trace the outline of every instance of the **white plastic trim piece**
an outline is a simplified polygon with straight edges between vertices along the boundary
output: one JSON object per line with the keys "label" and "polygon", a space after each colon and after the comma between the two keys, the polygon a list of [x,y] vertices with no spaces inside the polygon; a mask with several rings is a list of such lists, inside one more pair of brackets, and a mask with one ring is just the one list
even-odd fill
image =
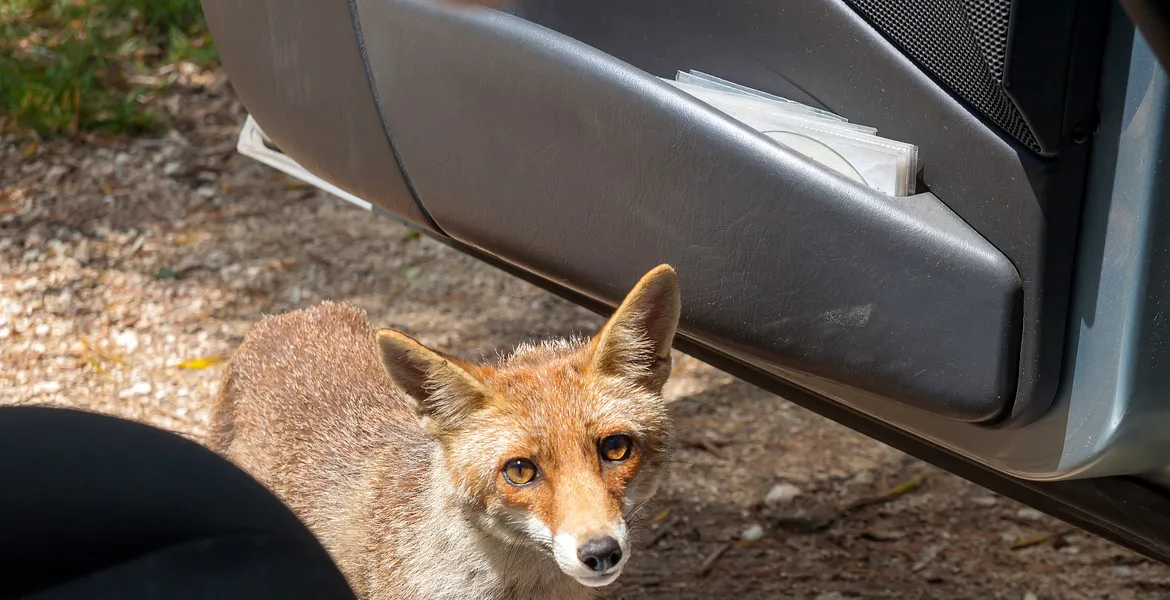
{"label": "white plastic trim piece", "polygon": [[269,140],[251,115],[248,115],[244,125],[239,134],[237,145],[238,152],[303,181],[308,184],[320,189],[367,210],[373,210],[372,204],[345,191],[312,174],[289,156],[268,147],[265,143]]}

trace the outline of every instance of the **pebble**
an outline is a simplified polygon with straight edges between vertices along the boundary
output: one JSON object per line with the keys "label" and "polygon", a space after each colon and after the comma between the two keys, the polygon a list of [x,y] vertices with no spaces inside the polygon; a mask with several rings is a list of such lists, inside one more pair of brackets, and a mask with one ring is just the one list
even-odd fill
{"label": "pebble", "polygon": [[50,394],[59,392],[62,388],[62,385],[56,381],[42,381],[35,383],[32,387],[32,392],[35,394]]}
{"label": "pebble", "polygon": [[816,596],[814,600],[846,600],[845,596],[838,592],[826,592],[828,593],[823,593]]}
{"label": "pebble", "polygon": [[135,351],[139,346],[139,342],[138,335],[132,330],[126,330],[119,332],[115,337],[115,344],[129,352]]}
{"label": "pebble", "polygon": [[1112,571],[1113,577],[1121,579],[1126,579],[1131,578],[1134,574],[1132,567],[1124,565],[1121,565],[1113,567]]}
{"label": "pebble", "polygon": [[977,506],[986,507],[990,507],[995,506],[998,502],[996,497],[990,496],[981,496],[972,499],[971,502]]}
{"label": "pebble", "polygon": [[858,485],[869,485],[873,483],[875,479],[873,472],[868,470],[862,470],[851,477],[849,481],[851,484]]}
{"label": "pebble", "polygon": [[53,165],[48,171],[45,176],[45,180],[52,182],[66,175],[69,171],[68,167],[61,165]]}
{"label": "pebble", "polygon": [[135,384],[131,388],[124,389],[119,392],[119,397],[125,398],[133,396],[142,396],[150,394],[153,389],[152,385],[148,382],[143,381]]}
{"label": "pebble", "polygon": [[752,524],[744,530],[740,537],[744,541],[752,542],[762,539],[764,535],[764,531],[762,526],[758,524]]}
{"label": "pebble", "polygon": [[771,506],[776,506],[789,504],[803,492],[793,484],[783,483],[774,486],[767,494],[764,500],[766,505]]}
{"label": "pebble", "polygon": [[1036,522],[1044,519],[1044,514],[1033,508],[1026,507],[1020,509],[1017,513],[1017,517],[1023,520]]}

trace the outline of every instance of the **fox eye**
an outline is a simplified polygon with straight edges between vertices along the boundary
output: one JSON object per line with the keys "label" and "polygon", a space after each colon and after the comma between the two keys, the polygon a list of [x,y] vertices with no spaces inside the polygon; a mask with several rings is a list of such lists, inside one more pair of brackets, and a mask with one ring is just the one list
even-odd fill
{"label": "fox eye", "polygon": [[517,486],[525,485],[532,482],[536,477],[537,473],[537,469],[534,463],[526,459],[514,459],[507,462],[504,467],[503,472],[504,478],[511,484]]}
{"label": "fox eye", "polygon": [[606,437],[600,442],[599,446],[600,454],[605,460],[613,462],[618,462],[626,460],[630,455],[632,447],[632,441],[629,436],[619,434]]}

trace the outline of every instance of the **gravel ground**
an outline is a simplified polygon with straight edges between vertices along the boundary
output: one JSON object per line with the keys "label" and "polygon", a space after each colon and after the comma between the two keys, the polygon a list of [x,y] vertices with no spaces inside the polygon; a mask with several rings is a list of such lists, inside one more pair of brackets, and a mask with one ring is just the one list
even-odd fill
{"label": "gravel ground", "polygon": [[[149,423],[202,441],[220,363],[258,317],[334,298],[366,308],[375,324],[400,327],[429,343],[469,357],[493,353],[527,338],[591,331],[601,319],[553,296],[235,154],[233,142],[244,115],[218,73],[180,69],[175,93],[159,101],[179,120],[177,130],[160,139],[99,139],[28,146],[5,139],[0,149],[0,405],[45,404],[99,411]],[[672,481],[649,511],[649,525],[627,574],[608,591],[612,598],[919,598],[1156,599],[1170,592],[1170,569],[1102,541],[845,429],[681,354],[668,393],[684,441]]]}

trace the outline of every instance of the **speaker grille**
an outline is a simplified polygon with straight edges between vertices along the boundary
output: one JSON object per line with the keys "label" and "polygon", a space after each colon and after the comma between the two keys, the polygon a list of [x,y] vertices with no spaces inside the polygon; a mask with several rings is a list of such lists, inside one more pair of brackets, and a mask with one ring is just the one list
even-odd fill
{"label": "speaker grille", "polygon": [[1005,66],[1012,0],[845,0],[856,10],[904,52],[950,89],[1013,137],[1033,151],[1040,152],[1040,147],[1018,110],[1001,88]]}

